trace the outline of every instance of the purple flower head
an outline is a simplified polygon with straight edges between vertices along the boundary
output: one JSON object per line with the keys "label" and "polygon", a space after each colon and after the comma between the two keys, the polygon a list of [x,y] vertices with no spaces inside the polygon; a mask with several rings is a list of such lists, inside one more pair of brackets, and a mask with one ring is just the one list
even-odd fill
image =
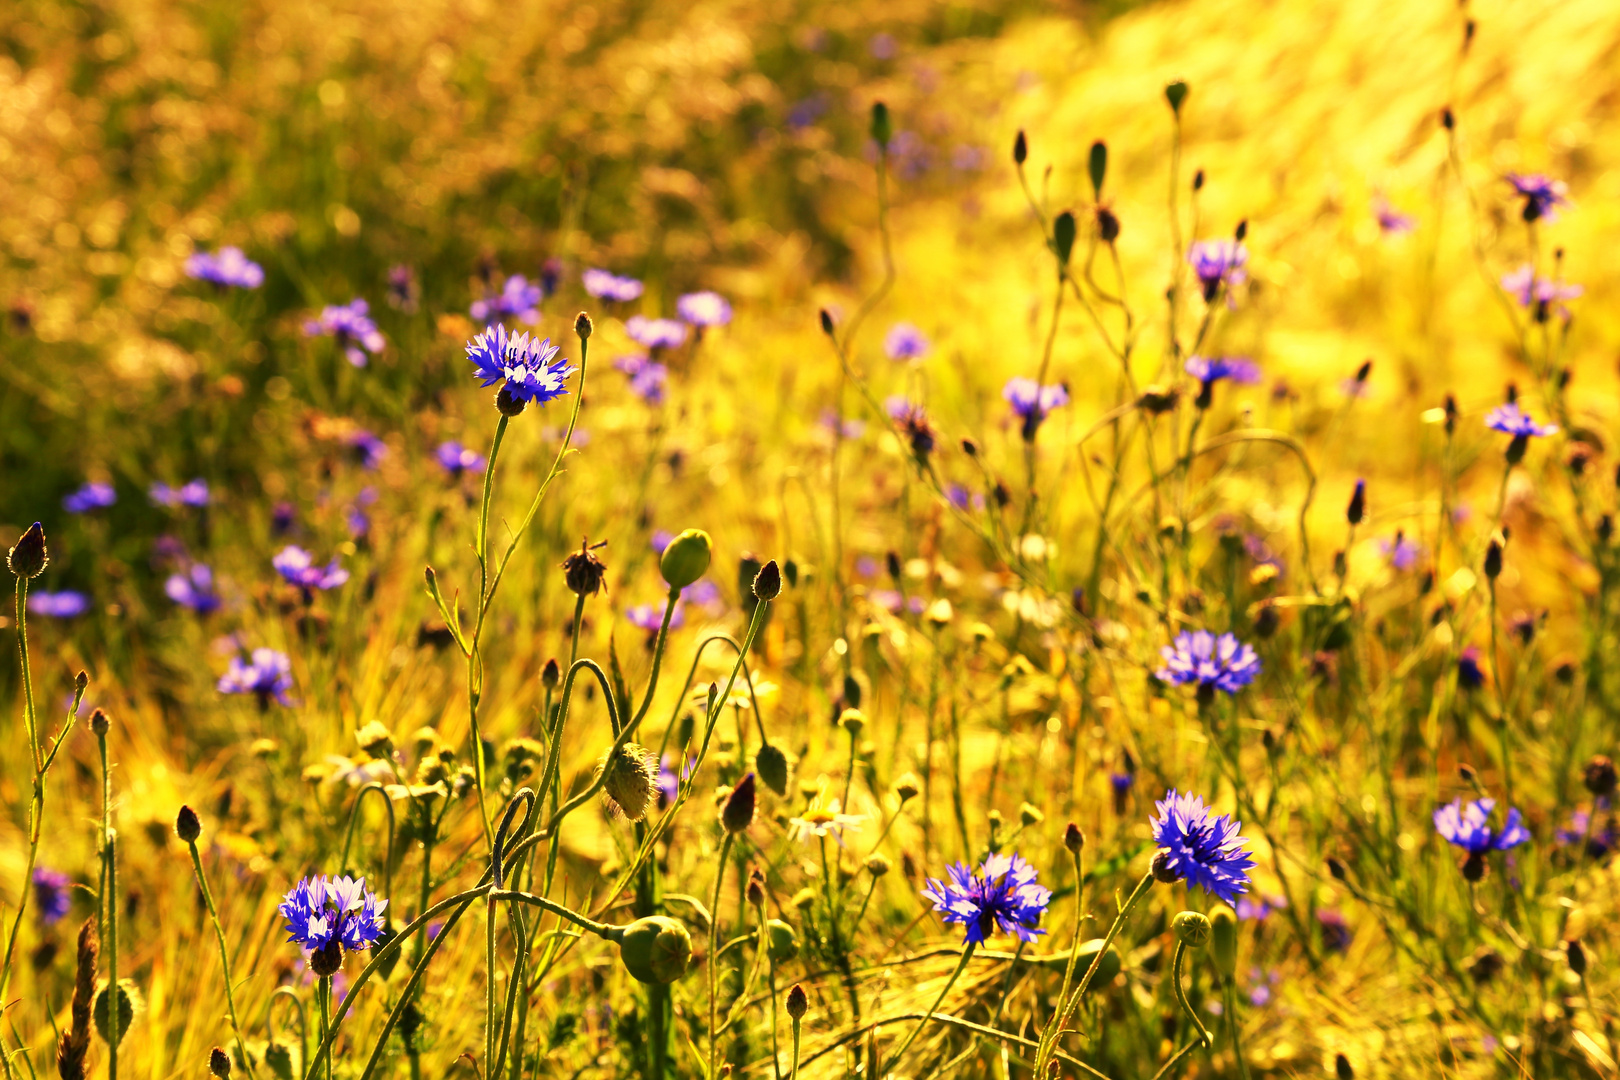
{"label": "purple flower head", "polygon": [[273,557],[272,564],[282,578],[308,592],[315,590],[327,590],[344,584],[349,578],[349,572],[341,566],[336,557],[324,567],[317,567],[310,552],[295,545],[289,545]]}
{"label": "purple flower head", "polygon": [[327,305],[317,318],[304,323],[304,333],[309,336],[331,336],[344,351],[346,357],[354,367],[365,367],[368,361],[366,353],[379,354],[385,346],[385,340],[369,316],[369,304],[362,298],[355,298],[347,305]]}
{"label": "purple flower head", "polygon": [[1247,841],[1239,835],[1241,824],[1225,815],[1214,813],[1198,795],[1181,795],[1172,788],[1163,800],[1156,802],[1157,815],[1152,822],[1154,840],[1164,854],[1166,867],[1193,885],[1231,905],[1249,886],[1248,870],[1256,864],[1244,847]]}
{"label": "purple flower head", "polygon": [[1509,402],[1494,408],[1485,418],[1486,425],[1495,430],[1512,436],[1517,439],[1526,439],[1537,436],[1549,436],[1558,432],[1559,426],[1551,424],[1539,424],[1515,402]]}
{"label": "purple flower head", "polygon": [[253,650],[250,662],[244,662],[240,656],[232,656],[226,673],[217,682],[217,691],[227,694],[254,694],[258,699],[261,709],[266,708],[271,699],[286,707],[292,704],[287,692],[291,689],[290,660],[284,653],[265,647]]}
{"label": "purple flower head", "polygon": [[271,530],[274,535],[281,536],[292,532],[296,524],[297,513],[296,508],[290,501],[278,501],[272,509],[271,522]]}
{"label": "purple flower head", "polygon": [[530,283],[523,275],[511,275],[507,279],[501,292],[495,296],[474,301],[469,309],[472,317],[488,325],[507,317],[531,324],[539,321],[538,306],[542,298],[542,291],[539,285]]}
{"label": "purple flower head", "polygon": [[435,451],[435,457],[441,467],[454,478],[458,478],[465,473],[476,473],[483,470],[486,460],[483,456],[455,441],[447,441],[440,444]]}
{"label": "purple flower head", "polygon": [[630,338],[645,347],[653,350],[677,347],[686,340],[688,328],[686,324],[676,320],[635,315],[626,320],[625,329]]}
{"label": "purple flower head", "polygon": [[1395,210],[1385,199],[1379,198],[1375,204],[1375,215],[1382,233],[1387,236],[1397,236],[1407,234],[1416,228],[1416,218]]}
{"label": "purple flower head", "polygon": [[67,874],[38,865],[33,872],[32,881],[38,917],[44,925],[54,925],[70,912],[72,904],[70,888],[71,880]]}
{"label": "purple flower head", "polygon": [[604,269],[591,268],[585,270],[582,275],[582,282],[586,292],[593,297],[613,302],[628,302],[639,298],[644,292],[643,282],[632,278],[616,275]]}
{"label": "purple flower head", "polygon": [[89,482],[63,498],[62,505],[67,512],[74,514],[82,514],[114,505],[117,498],[115,489],[109,483]]}
{"label": "purple flower head", "polygon": [[1204,357],[1196,355],[1188,358],[1184,366],[1184,371],[1206,387],[1213,383],[1225,379],[1242,384],[1257,384],[1262,380],[1258,366],[1251,360],[1245,357]]}
{"label": "purple flower head", "polygon": [[362,467],[368,470],[375,470],[388,452],[388,446],[371,431],[359,427],[346,437],[346,442],[353,451]]}
{"label": "purple flower head", "polygon": [[378,493],[375,487],[367,486],[359,491],[354,502],[345,510],[345,524],[352,539],[359,540],[368,537],[371,530],[371,518],[365,509],[376,502]]}
{"label": "purple flower head", "polygon": [[162,482],[154,483],[149,490],[149,495],[153,504],[174,508],[182,505],[197,508],[207,506],[210,501],[210,490],[205,480],[197,478],[176,489]]}
{"label": "purple flower head", "polygon": [[1263,921],[1274,911],[1283,909],[1288,906],[1286,898],[1280,895],[1269,895],[1258,899],[1247,896],[1240,897],[1234,906],[1234,911],[1238,919],[1246,921]]}
{"label": "purple flower head", "polygon": [[977,496],[966,487],[956,483],[946,485],[945,492],[947,500],[951,506],[960,511],[965,513],[982,503],[982,496]]}
{"label": "purple flower head", "polygon": [[390,268],[387,274],[387,284],[386,301],[393,307],[408,314],[416,312],[419,305],[421,289],[414,268],[408,265],[400,264]]}
{"label": "purple flower head", "polygon": [[1539,220],[1550,222],[1557,219],[1557,208],[1571,206],[1567,196],[1567,186],[1561,181],[1556,181],[1540,174],[1509,173],[1506,178],[1524,202],[1522,216],[1527,223]]}
{"label": "purple flower head", "polygon": [[1116,795],[1126,794],[1134,787],[1135,779],[1135,774],[1130,772],[1110,773],[1110,784],[1113,791]]}
{"label": "purple flower head", "polygon": [[27,611],[32,614],[49,618],[74,618],[87,612],[90,607],[90,598],[84,593],[72,590],[52,591],[31,591],[27,599]]}
{"label": "purple flower head", "polygon": [[336,940],[347,951],[364,951],[377,944],[386,922],[383,915],[389,901],[379,898],[366,887],[364,878],[312,876],[301,880],[286,894],[277,911],[285,921],[290,941],[309,951],[321,949]]}
{"label": "purple flower head", "polygon": [[1212,694],[1216,689],[1233,695],[1254,680],[1260,672],[1260,661],[1252,647],[1241,642],[1229,632],[1217,636],[1207,631],[1180,632],[1172,644],[1161,649],[1164,665],[1154,673],[1156,678],[1171,685],[1196,684],[1201,695]]}
{"label": "purple flower head", "polygon": [[885,400],[885,409],[908,444],[915,458],[924,464],[936,446],[937,436],[922,405],[911,401],[902,395],[892,395]]}
{"label": "purple flower head", "polygon": [[1003,397],[1022,420],[1022,430],[1025,440],[1033,440],[1036,431],[1049,413],[1069,402],[1068,390],[1064,385],[1056,384],[1042,386],[1032,379],[1015,376],[1004,385]]}
{"label": "purple flower head", "polygon": [[567,364],[567,359],[555,359],[560,347],[551,345],[550,339],[531,338],[526,331],[509,335],[505,327],[498,324],[485,330],[466,345],[467,358],[475,367],[474,377],[480,380],[480,386],[488,387],[504,379],[506,392],[516,401],[545,403],[567,393],[565,380],[577,370]]}
{"label": "purple flower head", "polygon": [[683,602],[702,607],[716,615],[725,609],[719,588],[713,581],[706,578],[700,580],[685,590],[682,596]]}
{"label": "purple flower head", "polygon": [[1465,850],[1471,855],[1482,855],[1492,851],[1506,851],[1530,840],[1530,833],[1522,823],[1520,811],[1516,808],[1508,810],[1500,831],[1489,826],[1489,818],[1496,804],[1494,799],[1485,798],[1465,803],[1459,798],[1435,810],[1433,820],[1437,833],[1449,843]]}
{"label": "purple flower head", "polygon": [[701,328],[726,325],[731,321],[733,313],[730,303],[719,294],[712,291],[701,291],[682,295],[677,299],[676,310],[681,319],[693,326]]}
{"label": "purple flower head", "polygon": [[820,415],[819,423],[830,432],[844,439],[856,439],[865,433],[866,421],[856,418],[846,418],[841,420],[833,410],[823,409]]}
{"label": "purple flower head", "polygon": [[1459,655],[1457,663],[1458,684],[1465,689],[1477,689],[1485,683],[1485,675],[1480,665],[1480,653],[1477,647],[1469,646]]}
{"label": "purple flower head", "polygon": [[1319,909],[1316,915],[1324,946],[1330,952],[1345,952],[1353,939],[1353,933],[1343,915],[1336,909]]}
{"label": "purple flower head", "polygon": [[650,539],[650,545],[655,554],[661,555],[674,538],[674,534],[666,530],[659,529],[652,533]]}
{"label": "purple flower head", "polygon": [[1405,536],[1404,531],[1397,531],[1393,539],[1384,539],[1380,541],[1380,550],[1396,570],[1407,571],[1417,564],[1423,553],[1423,547]]}
{"label": "purple flower head", "polygon": [[[1620,846],[1620,825],[1612,812],[1606,812],[1600,827],[1594,819],[1592,811],[1577,809],[1571,812],[1568,827],[1557,830],[1556,837],[1559,844],[1569,846],[1585,845],[1585,854],[1590,858],[1601,859]],[[1608,799],[1601,798],[1597,800],[1597,809],[1607,810]]]}
{"label": "purple flower head", "polygon": [[1187,258],[1200,282],[1206,302],[1213,303],[1225,286],[1231,303],[1230,291],[1246,282],[1248,254],[1246,247],[1240,241],[1224,240],[1196,241],[1190,246]]}
{"label": "purple flower head", "polygon": [[1567,317],[1569,309],[1561,302],[1581,297],[1584,293],[1584,287],[1578,284],[1569,283],[1536,275],[1532,266],[1527,263],[1501,277],[1501,283],[1503,289],[1516,298],[1521,307],[1533,308],[1538,321],[1545,321],[1550,310],[1555,310]]}
{"label": "purple flower head", "polygon": [[174,602],[199,614],[209,614],[221,607],[221,600],[215,589],[211,569],[206,564],[195,563],[187,571],[173,574],[167,578],[164,588],[167,596]]}
{"label": "purple flower head", "polygon": [[185,263],[185,272],[192,278],[207,281],[220,286],[253,289],[263,285],[264,275],[262,267],[246,258],[241,249],[228,245],[213,254],[199,252],[191,255]]}
{"label": "purple flower head", "polygon": [[919,360],[927,356],[931,349],[931,342],[917,326],[907,322],[897,322],[890,329],[884,338],[884,351],[892,361]]}
{"label": "purple flower head", "polygon": [[613,365],[628,376],[631,391],[648,404],[655,405],[663,403],[668,373],[668,367],[643,354],[634,354],[617,358]]}
{"label": "purple flower head", "polygon": [[1050,890],[1036,883],[1037,870],[1018,854],[994,853],[985,858],[976,872],[960,861],[947,868],[948,882],[930,878],[921,895],[932,902],[946,924],[962,924],[965,928],[965,944],[981,944],[993,932],[1011,933],[1024,942],[1031,942],[1046,932],[1037,926],[1051,899]]}
{"label": "purple flower head", "polygon": [[[652,634],[656,634],[661,627],[663,615],[663,606],[650,604],[640,604],[627,607],[625,613],[627,620],[633,625]],[[684,624],[683,604],[678,602],[671,614],[669,629],[676,629]]]}

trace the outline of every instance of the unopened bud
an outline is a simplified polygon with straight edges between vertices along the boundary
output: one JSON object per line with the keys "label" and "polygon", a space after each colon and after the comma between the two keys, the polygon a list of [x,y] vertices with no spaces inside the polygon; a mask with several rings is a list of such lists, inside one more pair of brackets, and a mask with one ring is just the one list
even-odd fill
{"label": "unopened bud", "polygon": [[105,736],[110,731],[110,719],[103,709],[97,708],[93,712],[90,719],[90,726],[92,733],[98,736]]}
{"label": "unopened bud", "polygon": [[187,805],[183,805],[178,812],[175,827],[177,836],[184,842],[188,844],[194,843],[200,837],[202,829],[200,819],[193,809]]}
{"label": "unopened bud", "polygon": [[1569,967],[1577,976],[1584,977],[1587,970],[1587,958],[1584,948],[1578,939],[1570,939],[1565,942],[1566,959]]}
{"label": "unopened bud", "polygon": [[574,329],[577,336],[584,340],[588,339],[592,334],[594,329],[592,320],[586,312],[580,311],[576,317],[574,324]]}
{"label": "unopened bud", "polygon": [[49,556],[42,524],[36,521],[22,535],[8,553],[8,567],[15,576],[30,579],[38,576],[49,564]]}
{"label": "unopened bud", "polygon": [[1167,84],[1164,91],[1165,98],[1175,114],[1179,116],[1181,108],[1189,93],[1188,84],[1183,80],[1178,79]]}
{"label": "unopened bud", "polygon": [[1028,143],[1025,131],[1019,130],[1016,135],[1013,150],[1013,158],[1016,165],[1021,166],[1027,161],[1028,153]]}
{"label": "unopened bud", "polygon": [[[1335,1059],[1335,1068],[1336,1080],[1354,1080],[1354,1072],[1346,1055],[1338,1052]],[[1446,113],[1449,117],[1449,108]]]}
{"label": "unopened bud", "polygon": [[1617,771],[1614,763],[1608,756],[1597,755],[1589,760],[1584,769],[1583,782],[1586,787],[1595,797],[1606,798],[1614,794],[1617,784]]}
{"label": "unopened bud", "polygon": [[921,787],[920,781],[914,773],[908,772],[897,779],[894,786],[894,790],[903,803],[915,797],[919,794]]}
{"label": "unopened bud", "polygon": [[769,602],[777,598],[781,592],[782,582],[781,570],[774,559],[767,562],[755,577],[752,586],[754,594],[759,600]]}
{"label": "unopened bud", "polygon": [[831,338],[834,334],[834,324],[832,316],[827,309],[821,309],[819,313],[819,321],[822,332]]}
{"label": "unopened bud", "polygon": [[889,873],[892,867],[890,860],[880,853],[873,853],[864,861],[864,867],[873,877],[880,878]]}
{"label": "unopened bud", "polygon": [[1504,538],[1499,532],[1492,535],[1488,543],[1483,564],[1483,571],[1488,579],[1494,580],[1500,576],[1503,568],[1503,550]]}
{"label": "unopened bud", "polygon": [[1101,140],[1097,140],[1091,146],[1088,158],[1088,174],[1094,188],[1094,198],[1100,199],[1100,191],[1106,176],[1108,160],[1108,153],[1106,143]]}
{"label": "unopened bud", "polygon": [[1065,828],[1064,839],[1064,846],[1073,854],[1078,855],[1085,846],[1085,835],[1075,822],[1069,822]]}
{"label": "unopened bud", "polygon": [[1072,212],[1065,210],[1056,217],[1053,226],[1053,249],[1062,267],[1069,263],[1077,232],[1076,222]]}
{"label": "unopened bud", "polygon": [[1044,813],[1027,801],[1020,805],[1020,821],[1023,826],[1029,827],[1038,825],[1046,820]]}
{"label": "unopened bud", "polygon": [[221,1048],[216,1046],[211,1051],[209,1057],[209,1070],[212,1075],[220,1080],[226,1080],[231,1074],[232,1064],[228,1054]]}
{"label": "unopened bud", "polygon": [[866,723],[864,715],[859,709],[847,708],[841,712],[839,723],[852,738],[858,738]]}
{"label": "unopened bud", "polygon": [[791,1019],[796,1023],[800,1022],[808,1010],[808,1001],[806,993],[799,984],[794,984],[786,994],[785,1008]]}
{"label": "unopened bud", "polygon": [[1154,856],[1151,866],[1151,873],[1155,880],[1162,883],[1173,883],[1181,880],[1183,876],[1180,871],[1171,865],[1172,857],[1168,851],[1161,849]]}
{"label": "unopened bud", "polygon": [[721,814],[721,823],[728,833],[735,834],[743,832],[753,823],[756,805],[756,788],[755,774],[751,772],[744,776],[732,790],[726,801]]}
{"label": "unopened bud", "polygon": [[1364,520],[1366,505],[1365,480],[1358,479],[1346,511],[1346,519],[1351,526],[1358,525]]}
{"label": "unopened bud", "polygon": [[560,683],[561,675],[559,662],[554,658],[550,658],[543,667],[541,675],[541,683],[543,688],[549,691],[554,691]]}

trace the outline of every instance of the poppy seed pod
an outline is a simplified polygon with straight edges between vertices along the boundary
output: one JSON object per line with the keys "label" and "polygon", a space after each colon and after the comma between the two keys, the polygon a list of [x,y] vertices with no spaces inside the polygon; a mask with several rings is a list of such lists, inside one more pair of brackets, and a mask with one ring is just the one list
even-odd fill
{"label": "poppy seed pod", "polygon": [[1172,928],[1179,942],[1192,949],[1201,949],[1208,943],[1213,931],[1210,919],[1201,913],[1192,911],[1182,911],[1176,915],[1172,921]]}
{"label": "poppy seed pod", "polygon": [[660,561],[660,571],[666,583],[675,589],[684,589],[698,581],[709,568],[712,554],[712,541],[705,531],[697,529],[687,529],[676,536],[665,548]]}
{"label": "poppy seed pod", "polygon": [[647,916],[628,925],[619,937],[621,961],[633,977],[644,984],[668,985],[684,975],[690,963],[692,948],[690,935],[682,923],[668,916]]}
{"label": "poppy seed pod", "polygon": [[782,963],[795,959],[800,951],[796,933],[791,925],[781,919],[770,919],[766,924],[767,946],[767,954],[773,963]]}
{"label": "poppy seed pod", "polygon": [[642,821],[657,787],[657,761],[652,752],[636,743],[627,743],[607,753],[599,768],[604,777],[603,790],[609,802],[609,807],[631,821]]}

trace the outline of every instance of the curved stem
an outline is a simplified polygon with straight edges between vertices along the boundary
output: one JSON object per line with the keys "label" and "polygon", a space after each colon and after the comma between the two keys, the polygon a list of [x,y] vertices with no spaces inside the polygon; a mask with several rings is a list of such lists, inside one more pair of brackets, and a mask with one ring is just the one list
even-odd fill
{"label": "curved stem", "polygon": [[890,1059],[888,1067],[879,1070],[878,1076],[884,1075],[903,1059],[904,1055],[939,1008],[952,987],[967,966],[976,946],[975,942],[968,942],[962,952],[960,960],[937,997],[934,1003],[918,1022],[896,1052]]}
{"label": "curved stem", "polygon": [[1183,942],[1177,941],[1173,962],[1172,983],[1176,1000],[1196,1028],[1205,1048],[1211,1047],[1213,1039],[1187,998],[1182,981],[1182,977],[1187,949]]}
{"label": "curved stem", "polygon": [[351,807],[340,864],[346,872],[349,868],[349,855],[360,809],[367,792],[376,791],[381,796],[388,820],[387,844],[384,865],[384,896],[392,896],[392,872],[396,825],[395,812],[384,785],[377,781],[372,781],[360,789]]}

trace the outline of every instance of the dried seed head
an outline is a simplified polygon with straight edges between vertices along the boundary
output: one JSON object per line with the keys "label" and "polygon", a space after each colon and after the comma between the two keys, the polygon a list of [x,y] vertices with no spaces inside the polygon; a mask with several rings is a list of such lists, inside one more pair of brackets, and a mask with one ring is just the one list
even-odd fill
{"label": "dried seed head", "polygon": [[610,810],[631,821],[643,820],[657,787],[657,759],[647,748],[635,743],[626,743],[605,755],[598,770],[604,775],[603,790]]}

